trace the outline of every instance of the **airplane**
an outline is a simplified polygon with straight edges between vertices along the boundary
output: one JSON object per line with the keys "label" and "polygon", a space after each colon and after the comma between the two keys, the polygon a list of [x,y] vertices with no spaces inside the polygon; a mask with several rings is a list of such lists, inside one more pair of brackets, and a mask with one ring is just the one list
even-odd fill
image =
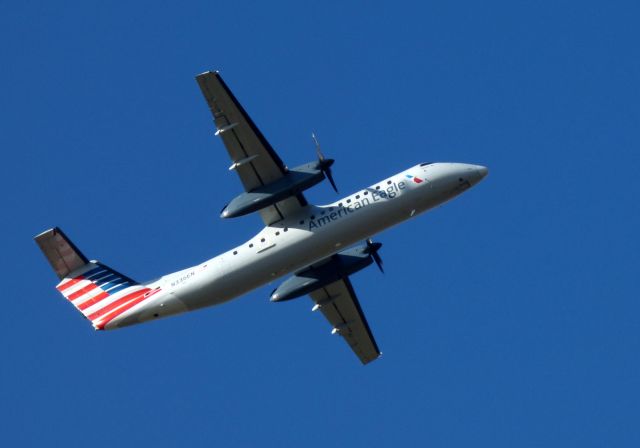
{"label": "airplane", "polygon": [[341,335],[364,365],[377,359],[381,354],[350,280],[351,275],[374,263],[383,271],[380,253],[381,243],[371,241],[372,236],[452,199],[480,182],[489,171],[483,166],[461,163],[420,163],[329,204],[315,205],[307,203],[303,192],[326,179],[338,191],[331,170],[334,160],[325,158],[315,137],[317,160],[291,169],[286,166],[243,108],[217,71],[209,71],[195,77],[213,116],[215,135],[221,138],[233,163],[228,168],[238,174],[245,191],[234,198],[222,209],[221,217],[226,219],[258,213],[265,227],[244,243],[202,263],[147,282],[138,282],[98,261],[87,259],[60,228],[55,227],[36,236],[35,240],[60,280],[56,289],[88,319],[96,330],[109,330],[158,319],[227,302],[288,274],[293,274],[272,291],[271,302],[281,302],[309,295],[314,303],[312,310],[321,312],[331,324],[331,333]]}

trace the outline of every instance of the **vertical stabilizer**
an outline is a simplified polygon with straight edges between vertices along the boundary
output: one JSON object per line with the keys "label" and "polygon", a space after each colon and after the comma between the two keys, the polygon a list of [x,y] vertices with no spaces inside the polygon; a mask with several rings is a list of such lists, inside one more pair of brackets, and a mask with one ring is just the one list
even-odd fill
{"label": "vertical stabilizer", "polygon": [[91,321],[95,329],[101,330],[112,320],[157,292],[160,288],[151,289],[143,285],[97,261],[89,261],[64,234],[59,228],[53,228],[35,237],[36,241],[61,281],[55,288],[82,313],[85,317]]}
{"label": "vertical stabilizer", "polygon": [[70,273],[80,268],[89,262],[87,258],[81,253],[59,228],[55,227],[44,232],[36,236],[35,240],[48,260],[58,277],[62,279]]}

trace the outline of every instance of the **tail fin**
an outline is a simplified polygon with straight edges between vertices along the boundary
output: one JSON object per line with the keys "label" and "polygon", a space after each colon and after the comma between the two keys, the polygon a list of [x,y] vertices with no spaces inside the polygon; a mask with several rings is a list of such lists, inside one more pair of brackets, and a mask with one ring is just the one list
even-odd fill
{"label": "tail fin", "polygon": [[59,228],[52,228],[35,237],[36,241],[61,281],[56,287],[85,317],[91,321],[96,330],[103,329],[108,322],[156,292],[123,275],[101,263],[94,261],[89,261],[73,244]]}
{"label": "tail fin", "polygon": [[40,247],[45,256],[60,279],[65,278],[69,273],[74,271],[89,263],[88,259],[77,249],[60,229],[56,227],[48,230],[36,236],[35,241]]}

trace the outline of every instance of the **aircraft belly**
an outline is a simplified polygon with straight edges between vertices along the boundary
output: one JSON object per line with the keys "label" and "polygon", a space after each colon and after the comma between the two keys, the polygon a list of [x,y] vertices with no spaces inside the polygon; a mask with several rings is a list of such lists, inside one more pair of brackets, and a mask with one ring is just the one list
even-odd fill
{"label": "aircraft belly", "polygon": [[[244,262],[237,263],[235,266],[227,265],[224,277],[219,286],[218,297],[224,297],[229,300],[320,260],[410,217],[409,201],[399,199],[358,209],[343,219],[312,230],[304,228],[290,228],[286,239],[283,239],[265,252],[255,254]],[[207,300],[203,300],[198,306],[207,306]]]}
{"label": "aircraft belly", "polygon": [[286,236],[282,235],[238,256],[219,256],[199,266],[181,271],[165,281],[167,293],[119,320],[115,325],[119,327],[224,303],[292,272],[319,261],[407,219],[433,207],[442,201],[440,192],[432,191],[427,196],[416,191],[408,191],[399,197],[350,210],[342,219],[321,221],[313,228],[291,226]]}

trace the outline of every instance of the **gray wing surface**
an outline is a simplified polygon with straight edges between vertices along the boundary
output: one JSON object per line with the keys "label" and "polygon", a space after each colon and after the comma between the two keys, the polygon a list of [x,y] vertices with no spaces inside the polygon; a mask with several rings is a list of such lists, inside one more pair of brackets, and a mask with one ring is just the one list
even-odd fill
{"label": "gray wing surface", "polygon": [[321,305],[320,309],[337,333],[341,335],[364,365],[378,358],[381,354],[373,336],[349,279],[344,278],[309,294],[316,304]]}
{"label": "gray wing surface", "polygon": [[[230,90],[217,72],[206,72],[197,76],[196,79],[212,113],[216,129],[216,135],[221,137],[231,159],[232,163],[229,169],[237,172],[244,187],[247,192],[259,187],[269,184],[283,177],[288,172],[287,168]],[[284,218],[288,215],[294,213],[307,204],[303,196],[300,194],[259,211],[266,226]]]}

